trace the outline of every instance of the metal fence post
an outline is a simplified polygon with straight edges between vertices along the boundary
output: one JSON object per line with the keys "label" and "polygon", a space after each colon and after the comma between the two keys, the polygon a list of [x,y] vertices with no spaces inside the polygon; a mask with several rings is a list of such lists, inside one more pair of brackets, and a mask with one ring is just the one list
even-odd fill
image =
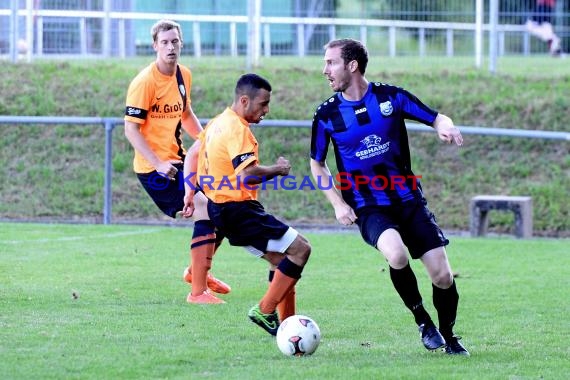
{"label": "metal fence post", "polygon": [[112,5],[110,0],[104,0],[103,5],[103,11],[105,12],[105,16],[103,19],[103,23],[102,46],[102,54],[104,58],[108,58],[112,55],[111,50],[112,50],[111,45],[111,37],[112,39],[111,32],[112,34],[111,27],[112,23],[111,22],[110,14],[112,10]]}
{"label": "metal fence post", "polygon": [[10,27],[9,41],[10,53],[10,59],[12,63],[17,63],[18,53],[17,43],[18,41],[18,15],[19,5],[17,0],[11,0]]}
{"label": "metal fence post", "polygon": [[483,38],[484,7],[483,0],[476,0],[475,29],[475,59],[476,67],[480,68],[482,64]]}
{"label": "metal fence post", "polygon": [[496,73],[497,59],[498,37],[497,28],[499,17],[498,19],[499,9],[499,4],[498,0],[490,0],[489,17],[489,70],[492,74]]}
{"label": "metal fence post", "polygon": [[32,61],[32,57],[34,45],[33,43],[34,39],[33,31],[34,29],[34,17],[33,10],[34,4],[33,0],[26,0],[26,29],[25,40],[26,52],[24,53],[26,56],[26,62],[30,63]]}
{"label": "metal fence post", "polygon": [[107,118],[104,119],[105,135],[105,154],[104,195],[103,218],[103,225],[111,224],[112,206],[112,134],[115,126],[113,119]]}

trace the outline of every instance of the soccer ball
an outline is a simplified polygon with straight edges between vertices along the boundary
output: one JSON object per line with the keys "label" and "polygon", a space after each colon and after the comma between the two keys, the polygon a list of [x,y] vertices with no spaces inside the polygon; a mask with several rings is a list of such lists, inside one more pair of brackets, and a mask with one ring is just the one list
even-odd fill
{"label": "soccer ball", "polygon": [[320,342],[321,336],[320,329],[314,320],[309,317],[302,315],[293,315],[284,320],[279,327],[276,336],[276,340],[278,347],[283,354],[289,356],[299,356],[310,355],[315,352]]}

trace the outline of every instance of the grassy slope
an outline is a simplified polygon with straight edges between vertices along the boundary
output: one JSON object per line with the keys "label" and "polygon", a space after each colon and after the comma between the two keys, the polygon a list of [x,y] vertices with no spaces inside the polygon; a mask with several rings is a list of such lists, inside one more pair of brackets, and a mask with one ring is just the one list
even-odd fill
{"label": "grassy slope", "polygon": [[[485,193],[521,195],[532,195],[534,199],[535,229],[541,235],[568,236],[570,228],[567,194],[570,187],[568,143],[560,141],[514,139],[468,135],[464,149],[443,145],[431,133],[410,133],[415,173],[422,176],[429,203],[445,229],[468,229],[468,201],[473,195]],[[478,125],[492,127],[569,131],[570,104],[570,67],[548,57],[500,60],[497,75],[473,69],[471,60],[440,61],[372,57],[367,74],[368,79],[399,85],[411,91],[431,106],[452,117],[457,125]],[[2,190],[0,194],[0,218],[72,218],[100,220],[102,207],[104,132],[102,127],[86,126],[0,126]],[[0,115],[122,116],[126,89],[133,76],[153,58],[147,57],[129,61],[89,62],[49,62],[16,65],[4,64],[0,84]],[[309,120],[316,105],[330,95],[330,89],[320,73],[322,62],[320,58],[294,59],[282,57],[263,61],[258,71],[272,82],[274,91],[269,118]],[[246,70],[243,59],[214,62],[209,58],[195,59],[186,56],[182,61],[191,66],[195,74],[192,97],[194,110],[200,118],[212,117],[230,103],[235,79]],[[132,150],[122,134],[122,127],[114,131],[113,218],[117,219],[157,218],[158,212],[142,191],[131,170]],[[295,176],[308,175],[308,147],[310,138],[308,129],[284,129],[255,127],[255,132],[261,142],[261,159],[268,164],[281,154],[292,160]],[[272,211],[292,221],[314,220],[332,222],[332,210],[319,192],[266,191],[261,197]],[[512,215],[498,213],[491,216],[492,230],[510,232]]]}

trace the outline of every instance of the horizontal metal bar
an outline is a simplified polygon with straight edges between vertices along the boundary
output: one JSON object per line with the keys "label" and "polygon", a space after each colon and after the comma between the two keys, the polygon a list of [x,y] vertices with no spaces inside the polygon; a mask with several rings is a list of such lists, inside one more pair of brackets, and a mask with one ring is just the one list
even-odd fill
{"label": "horizontal metal bar", "polygon": [[[570,132],[534,130],[482,127],[474,126],[457,126],[463,134],[525,138],[544,139],[549,139],[570,141]],[[121,118],[80,117],[24,116],[10,116],[0,115],[0,124],[99,124],[103,125],[107,122],[113,125],[122,125],[125,121]],[[267,119],[262,121],[261,126],[274,127],[297,128],[311,128],[311,120],[277,120]],[[426,132],[432,131],[431,128],[422,124],[410,122],[406,124],[409,131]],[[208,119],[200,119],[200,122],[204,125],[210,120]]]}

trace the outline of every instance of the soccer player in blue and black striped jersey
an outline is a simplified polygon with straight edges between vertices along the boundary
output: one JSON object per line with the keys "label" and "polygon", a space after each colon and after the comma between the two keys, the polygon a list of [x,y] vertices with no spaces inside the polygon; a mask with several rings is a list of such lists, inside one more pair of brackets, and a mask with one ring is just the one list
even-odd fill
{"label": "soccer player in blue and black striped jersey", "polygon": [[[312,124],[311,153],[311,173],[332,205],[338,222],[345,225],[357,224],[364,240],[383,254],[389,265],[393,285],[405,304],[411,311],[419,328],[423,345],[429,350],[444,348],[448,354],[470,355],[453,331],[457,313],[459,296],[445,250],[448,241],[437,224],[434,216],[427,207],[419,179],[412,171],[408,139],[404,119],[410,119],[433,127],[442,141],[462,145],[462,136],[449,117],[437,112],[424,104],[416,97],[404,89],[386,84],[368,81],[365,76],[368,59],[367,49],[361,42],[351,39],[340,39],[329,42],[325,47],[323,72],[335,94],[318,106]],[[433,302],[438,314],[439,330],[424,307],[415,275],[409,264],[407,250],[413,259],[421,259],[432,281]],[[328,148],[332,141],[338,172],[334,179],[326,163]]]}

